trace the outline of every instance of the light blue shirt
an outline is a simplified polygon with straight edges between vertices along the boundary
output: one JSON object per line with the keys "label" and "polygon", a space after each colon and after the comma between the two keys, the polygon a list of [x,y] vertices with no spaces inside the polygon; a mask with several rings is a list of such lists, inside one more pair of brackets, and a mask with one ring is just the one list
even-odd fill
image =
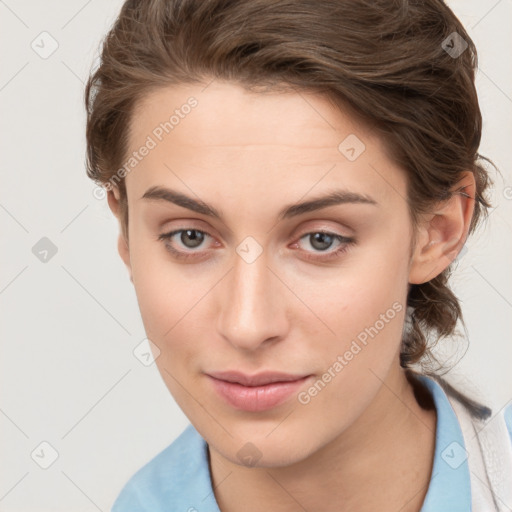
{"label": "light blue shirt", "polygon": [[[209,469],[207,444],[191,424],[189,425],[176,440],[135,473],[123,488],[112,508],[112,512],[220,512],[212,488]],[[444,391],[438,383],[426,376],[419,377],[432,394],[437,414],[436,439],[432,475],[421,512],[471,512],[471,495],[470,478],[463,436],[458,420]],[[505,414],[508,430],[512,440],[512,403],[507,409]]]}

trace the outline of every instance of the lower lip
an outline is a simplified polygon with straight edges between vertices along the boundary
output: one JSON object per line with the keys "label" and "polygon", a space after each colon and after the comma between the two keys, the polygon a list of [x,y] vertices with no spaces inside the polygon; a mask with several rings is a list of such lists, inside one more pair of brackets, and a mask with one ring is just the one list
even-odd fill
{"label": "lower lip", "polygon": [[284,403],[291,396],[299,390],[304,383],[310,377],[308,376],[298,380],[285,382],[276,382],[265,385],[257,386],[246,386],[209,377],[216,391],[220,395],[232,406],[238,409],[251,412],[258,412],[270,409]]}

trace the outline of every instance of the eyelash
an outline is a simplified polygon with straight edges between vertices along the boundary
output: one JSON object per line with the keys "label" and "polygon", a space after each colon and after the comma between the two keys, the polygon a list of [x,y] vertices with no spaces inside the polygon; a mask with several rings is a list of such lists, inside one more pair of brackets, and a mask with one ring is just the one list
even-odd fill
{"label": "eyelash", "polygon": [[[353,245],[357,242],[354,238],[347,237],[325,230],[318,230],[305,233],[298,239],[301,240],[306,237],[320,233],[330,236],[339,241],[342,245],[335,250],[331,252],[326,256],[318,257],[305,256],[307,260],[323,262],[330,261],[338,257],[349,249]],[[193,252],[189,253],[177,250],[168,242],[175,235],[187,231],[194,231],[210,237],[210,235],[204,231],[193,228],[182,228],[158,236],[158,241],[163,241],[168,251],[176,258],[180,260],[187,260],[198,257],[198,252]],[[316,251],[317,253],[322,254],[322,252]]]}

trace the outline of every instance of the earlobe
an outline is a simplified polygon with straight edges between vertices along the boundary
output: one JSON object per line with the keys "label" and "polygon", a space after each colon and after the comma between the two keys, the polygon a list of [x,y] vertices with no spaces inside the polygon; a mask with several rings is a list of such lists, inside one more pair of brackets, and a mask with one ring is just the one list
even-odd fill
{"label": "earlobe", "polygon": [[431,280],[445,270],[458,255],[466,240],[474,209],[474,201],[476,190],[474,175],[469,171],[465,171],[462,178],[452,190],[451,197],[437,206],[429,215],[424,217],[418,229],[416,244],[413,251],[409,273],[409,284],[420,284]]}

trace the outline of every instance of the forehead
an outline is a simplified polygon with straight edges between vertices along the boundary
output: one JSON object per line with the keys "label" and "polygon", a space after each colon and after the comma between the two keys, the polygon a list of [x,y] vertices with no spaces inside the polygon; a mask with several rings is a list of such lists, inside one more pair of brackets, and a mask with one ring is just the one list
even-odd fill
{"label": "forehead", "polygon": [[[275,145],[323,147],[335,144],[344,130],[362,131],[361,122],[354,119],[354,113],[343,115],[343,126],[340,126],[340,113],[326,97],[310,92],[297,90],[250,92],[237,83],[216,80],[206,85],[183,85],[161,88],[150,92],[137,103],[131,127],[132,132],[131,142],[135,144],[140,137],[157,127],[159,123],[165,123],[177,110],[172,133],[179,136],[181,144],[200,145],[246,145],[251,143],[263,145]],[[187,106],[194,101],[195,107]]]}
{"label": "forehead", "polygon": [[270,194],[270,188],[277,189],[278,196],[287,190],[296,200],[315,186],[339,187],[344,185],[353,191],[367,193],[382,198],[405,194],[404,174],[389,160],[383,143],[351,111],[340,111],[325,96],[303,91],[281,91],[249,92],[238,84],[215,80],[209,84],[180,85],[158,89],[146,95],[137,105],[132,118],[129,142],[130,153],[146,146],[151,147],[126,176],[129,194],[136,194],[139,199],[146,189],[155,184],[177,183],[177,176],[185,178],[190,186],[198,190],[213,186],[247,194],[253,193]]}

